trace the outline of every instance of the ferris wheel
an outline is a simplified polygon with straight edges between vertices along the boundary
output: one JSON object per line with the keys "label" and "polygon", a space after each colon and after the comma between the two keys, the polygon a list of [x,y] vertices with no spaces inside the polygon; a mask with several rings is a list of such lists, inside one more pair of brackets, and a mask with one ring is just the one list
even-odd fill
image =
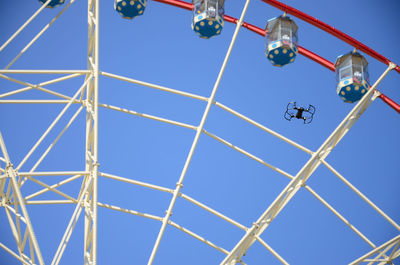
{"label": "ferris wheel", "polygon": [[[339,30],[297,9],[276,0],[249,1],[195,0],[191,3],[178,0],[117,0],[113,1],[87,0],[38,0],[28,4],[23,0],[0,5],[9,26],[2,30],[0,53],[0,133],[0,264],[222,264],[397,264],[400,253],[400,232],[398,204],[398,137],[400,105],[388,96],[398,83],[400,68],[391,60]],[[318,43],[337,55],[334,63],[305,47],[306,43],[315,48]],[[307,38],[314,28],[320,29],[308,43]]]}

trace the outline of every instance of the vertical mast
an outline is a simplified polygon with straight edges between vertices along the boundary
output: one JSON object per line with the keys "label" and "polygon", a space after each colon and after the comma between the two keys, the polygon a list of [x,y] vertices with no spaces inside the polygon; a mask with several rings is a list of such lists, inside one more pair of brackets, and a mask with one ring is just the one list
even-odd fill
{"label": "vertical mast", "polygon": [[97,264],[97,196],[98,160],[98,91],[99,67],[98,63],[99,51],[98,49],[99,45],[99,0],[88,0],[88,68],[91,72],[93,77],[88,83],[86,91],[86,134],[85,163],[86,171],[91,173],[85,178],[85,182],[90,181],[90,187],[84,196],[85,220],[84,249],[84,263],[93,265]]}

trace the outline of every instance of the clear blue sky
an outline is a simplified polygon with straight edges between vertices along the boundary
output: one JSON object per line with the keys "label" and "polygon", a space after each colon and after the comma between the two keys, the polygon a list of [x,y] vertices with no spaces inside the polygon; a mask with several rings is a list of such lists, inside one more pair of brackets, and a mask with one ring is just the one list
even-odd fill
{"label": "clear blue sky", "polygon": [[[318,148],[344,118],[354,105],[344,103],[336,94],[334,73],[300,55],[294,63],[283,68],[274,68],[264,56],[265,42],[262,37],[242,28],[218,90],[216,100],[314,151]],[[129,21],[123,19],[113,10],[113,1],[100,1],[100,70],[208,97],[214,84],[234,30],[234,24],[226,23],[220,36],[207,40],[200,39],[191,29],[191,12],[149,0],[144,16]],[[101,108],[99,115],[99,153],[100,171],[174,189],[195,134],[192,130]],[[255,221],[289,182],[285,177],[218,142],[206,135],[202,135],[187,174],[182,192],[248,227]],[[330,164],[396,221],[400,223],[399,189],[400,181],[399,142],[400,116],[378,98],[353,127],[327,159]],[[370,247],[305,189],[301,189],[261,237],[291,264],[346,264],[370,251]],[[400,63],[398,18],[400,4],[397,0],[377,1],[346,0],[330,1],[293,0],[285,2],[345,32],[395,62]],[[12,69],[86,69],[87,35],[87,1],[77,0],[29,50],[13,65]],[[98,265],[133,264],[146,264],[161,225],[158,221],[99,208]],[[197,126],[206,106],[204,102],[108,78],[100,77],[100,102]],[[307,154],[214,106],[204,128],[294,176],[309,158]],[[321,166],[307,183],[375,244],[380,245],[400,233],[363,201],[325,167]],[[17,165],[62,109],[63,105],[42,105],[0,104],[0,127],[13,163]],[[171,220],[230,251],[245,232],[180,198],[178,198]],[[163,217],[172,197],[168,194],[99,177],[99,201]],[[168,226],[154,263],[158,265],[219,264],[225,255],[172,227]],[[50,264],[73,210],[73,205],[35,205],[28,208],[46,264]],[[42,171],[84,170],[85,114],[81,114],[37,170]],[[299,44],[331,61],[354,48],[310,25],[295,19],[299,29]],[[4,43],[40,6],[38,1],[16,0],[12,1],[0,0],[0,44]],[[51,10],[46,8],[0,55],[0,67],[4,68],[35,35],[48,22],[61,10],[63,6]],[[60,264],[81,264],[83,260],[83,216],[81,216]],[[244,20],[263,29],[267,20],[283,13],[259,0],[252,0]],[[296,120],[289,122],[282,118],[287,104],[292,100],[304,105],[311,104],[317,108],[313,123],[305,125]],[[256,242],[243,259],[248,265],[281,264],[272,255]],[[67,113],[44,143],[20,171],[28,171],[77,110],[76,104]],[[400,103],[400,75],[392,70],[378,89]],[[4,210],[0,208],[0,241],[17,252]],[[72,96],[81,85],[82,77],[47,87]],[[246,1],[227,0],[225,7],[226,13],[238,18]],[[373,83],[387,66],[366,55]],[[13,96],[7,99],[56,99],[44,93],[33,91]],[[9,75],[36,84],[60,75]],[[80,179],[59,189],[76,198],[80,187]],[[22,86],[0,79],[0,94]],[[0,248],[0,264],[20,264]],[[23,187],[22,194],[27,195],[40,189],[37,184],[29,183]],[[37,177],[50,185],[60,181],[61,177]],[[37,199],[63,199],[56,195],[48,194]]]}

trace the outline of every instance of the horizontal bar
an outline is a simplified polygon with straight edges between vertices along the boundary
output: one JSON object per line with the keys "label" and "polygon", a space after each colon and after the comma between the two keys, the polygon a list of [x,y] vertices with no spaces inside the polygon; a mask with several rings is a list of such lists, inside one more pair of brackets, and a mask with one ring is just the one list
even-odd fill
{"label": "horizontal bar", "polygon": [[[0,104],[65,104],[69,103],[69,100],[0,100]],[[76,101],[72,103],[82,103],[77,101]]]}
{"label": "horizontal bar", "polygon": [[31,205],[42,205],[59,204],[76,204],[75,202],[68,200],[26,200],[25,203]]}
{"label": "horizontal bar", "polygon": [[125,182],[127,183],[136,185],[161,191],[170,193],[174,193],[172,189],[165,188],[160,186],[147,183],[131,179],[121,177],[105,173],[101,172],[99,172],[99,176],[100,176],[115,180]]}
{"label": "horizontal bar", "polygon": [[9,69],[3,70],[5,69],[0,69],[0,73],[9,74],[89,74],[92,72],[89,70],[43,70],[25,69],[26,70],[18,69]]}
{"label": "horizontal bar", "polygon": [[21,176],[56,176],[81,175],[90,175],[90,172],[82,171],[52,171],[54,172],[49,171],[47,172],[18,172],[18,175]]}
{"label": "horizontal bar", "polygon": [[134,215],[143,217],[159,221],[162,221],[162,217],[156,216],[151,214],[143,213],[138,212],[133,210],[127,209],[112,205],[98,202],[97,205],[101,207],[113,210],[119,211],[124,213],[128,213]]}
{"label": "horizontal bar", "polygon": [[129,114],[158,121],[174,125],[182,127],[187,128],[194,130],[196,130],[196,127],[192,125],[167,119],[152,115],[141,113],[135,111],[122,108],[106,104],[99,104],[99,106],[105,108],[118,111]]}
{"label": "horizontal bar", "polygon": [[178,90],[165,87],[137,80],[130,78],[125,77],[105,72],[101,72],[102,75],[105,76],[123,81],[148,87],[168,92],[175,94],[200,100],[205,101],[207,101],[207,98],[205,97],[190,93]]}

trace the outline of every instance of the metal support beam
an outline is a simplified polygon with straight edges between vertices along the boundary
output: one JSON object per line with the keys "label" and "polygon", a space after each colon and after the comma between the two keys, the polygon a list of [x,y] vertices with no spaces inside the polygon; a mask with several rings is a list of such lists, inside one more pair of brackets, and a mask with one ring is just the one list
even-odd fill
{"label": "metal support beam", "polygon": [[334,131],[321,146],[311,157],[295,177],[285,188],[246,233],[229,254],[221,263],[221,265],[232,265],[240,262],[242,257],[255,241],[257,236],[261,235],[263,232],[297,192],[302,187],[317,168],[321,164],[321,160],[325,159],[344,136],[365,110],[372,102],[375,99],[374,94],[377,86],[391,70],[395,68],[395,64],[390,64],[389,66],[375,83],[359,102],[355,106],[346,117]]}
{"label": "metal support beam", "polygon": [[86,185],[89,180],[90,186],[86,191],[82,190],[84,198],[83,203],[85,216],[84,235],[84,264],[97,265],[97,227],[98,191],[98,169],[99,165],[98,160],[98,108],[99,104],[98,100],[99,76],[99,0],[88,0],[88,53],[87,62],[88,68],[93,76],[92,80],[87,84],[86,91],[86,113],[87,111],[86,126],[85,171],[90,172],[90,175],[85,177],[83,182],[82,187]]}
{"label": "metal support beam", "polygon": [[[373,250],[356,260],[350,263],[349,265],[356,265],[365,262],[371,261],[371,257],[376,254],[380,252],[380,254],[374,258],[371,264],[372,264],[376,261],[380,261],[380,257],[394,247],[395,248],[397,247],[400,242],[400,234],[392,239],[383,244],[378,247],[374,248]],[[393,254],[396,250],[394,248],[394,250],[390,256],[392,258],[389,260],[385,260],[383,264],[390,264],[391,261],[397,257],[397,255],[393,255]]]}
{"label": "metal support beam", "polygon": [[41,31],[27,44],[19,53],[5,68],[5,70],[9,69],[25,52],[29,49],[44,32],[62,15],[70,6],[75,0],[70,0],[70,2],[53,18],[47,25],[43,27]]}
{"label": "metal support beam", "polygon": [[[11,184],[16,201],[21,209],[23,217],[25,220],[26,226],[29,236],[30,242],[32,243],[34,251],[40,265],[44,265],[44,263],[40,249],[38,244],[28,212],[25,203],[24,199],[21,193],[20,188],[17,181],[17,173],[14,169],[9,157],[3,138],[0,132],[0,146],[4,157],[6,161],[6,175],[10,178]],[[20,235],[19,221],[18,219],[18,229]],[[34,255],[32,255],[32,259],[34,260]]]}
{"label": "metal support beam", "polygon": [[202,117],[200,124],[197,128],[195,136],[184,166],[179,179],[176,185],[176,189],[174,190],[173,197],[170,203],[167,211],[162,223],[162,225],[158,235],[147,265],[151,265],[153,262],[162,238],[166,227],[168,223],[177,198],[183,186],[183,182],[185,177],[192,158],[201,134],[204,128],[205,123],[211,108],[214,102],[215,96],[217,91],[228,61],[242,23],[248,7],[250,0],[247,0],[243,9],[240,19],[237,23],[232,39],[224,60],[211,94],[207,101],[207,105]]}
{"label": "metal support beam", "polygon": [[27,26],[28,26],[31,21],[38,15],[39,15],[42,10],[47,7],[47,6],[51,1],[52,0],[48,0],[30,17],[10,38],[0,47],[0,52],[4,50],[3,49],[7,47],[7,46],[14,38],[18,36],[21,31]]}

